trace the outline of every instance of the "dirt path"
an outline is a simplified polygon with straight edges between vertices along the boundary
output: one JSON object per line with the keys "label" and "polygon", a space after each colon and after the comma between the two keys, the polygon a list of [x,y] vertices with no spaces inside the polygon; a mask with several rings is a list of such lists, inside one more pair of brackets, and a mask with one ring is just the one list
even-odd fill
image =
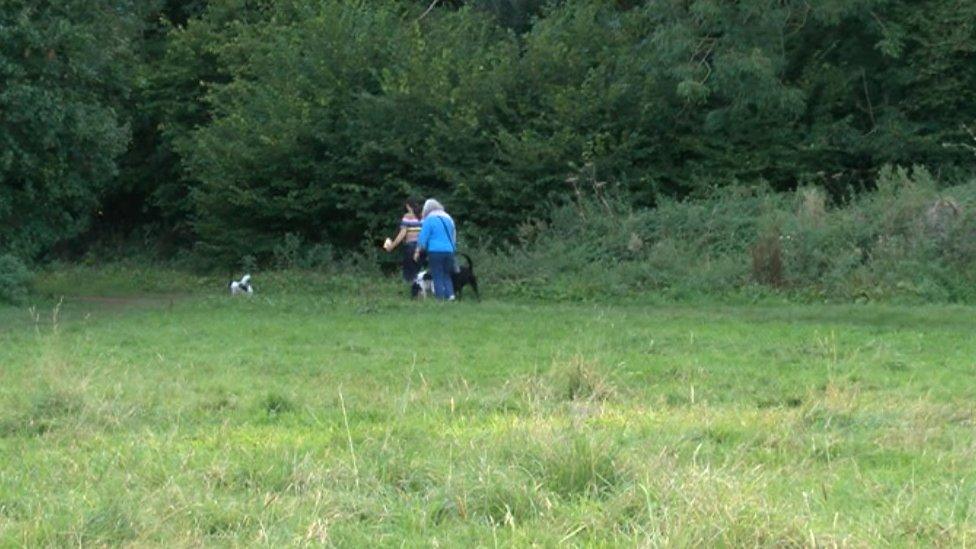
{"label": "dirt path", "polygon": [[0,332],[38,325],[48,325],[56,321],[60,324],[70,323],[106,315],[119,314],[134,310],[168,307],[193,296],[186,294],[143,294],[141,295],[115,296],[66,296],[60,299],[43,301],[24,306],[0,308]]}
{"label": "dirt path", "polygon": [[111,296],[72,296],[64,298],[65,303],[76,303],[88,305],[107,310],[111,310],[124,309],[136,307],[151,307],[171,305],[179,301],[184,300],[192,296],[185,294],[155,294],[153,295]]}

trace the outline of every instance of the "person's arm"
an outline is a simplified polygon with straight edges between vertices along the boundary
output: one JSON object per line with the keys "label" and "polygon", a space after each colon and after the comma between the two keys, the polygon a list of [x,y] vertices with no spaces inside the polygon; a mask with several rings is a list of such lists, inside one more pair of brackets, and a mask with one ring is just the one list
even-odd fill
{"label": "person's arm", "polygon": [[421,225],[421,230],[418,236],[417,245],[414,254],[414,260],[419,261],[420,254],[427,248],[430,239],[429,218],[423,221]]}
{"label": "person's arm", "polygon": [[405,238],[408,230],[404,227],[402,227],[398,234],[392,242],[391,245],[387,251],[392,252]]}

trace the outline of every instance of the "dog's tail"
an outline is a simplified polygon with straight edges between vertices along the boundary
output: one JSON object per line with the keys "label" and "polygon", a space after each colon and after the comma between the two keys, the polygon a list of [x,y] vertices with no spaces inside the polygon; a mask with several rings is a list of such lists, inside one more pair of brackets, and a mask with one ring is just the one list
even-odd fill
{"label": "dog's tail", "polygon": [[464,257],[467,262],[469,269],[473,271],[473,262],[471,258],[468,254],[461,252],[460,252],[456,254],[463,257]]}

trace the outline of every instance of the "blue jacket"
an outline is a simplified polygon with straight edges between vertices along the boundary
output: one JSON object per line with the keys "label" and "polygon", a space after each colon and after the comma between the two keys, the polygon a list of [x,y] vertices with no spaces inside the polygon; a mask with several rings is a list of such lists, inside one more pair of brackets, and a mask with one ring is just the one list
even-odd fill
{"label": "blue jacket", "polygon": [[418,239],[418,244],[419,248],[428,252],[445,252],[454,253],[456,250],[456,229],[453,219],[447,214],[441,211],[429,214],[423,221]]}

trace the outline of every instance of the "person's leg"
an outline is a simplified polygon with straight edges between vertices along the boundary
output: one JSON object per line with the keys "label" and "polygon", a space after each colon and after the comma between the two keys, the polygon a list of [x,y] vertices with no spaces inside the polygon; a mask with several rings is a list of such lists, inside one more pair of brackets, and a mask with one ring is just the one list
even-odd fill
{"label": "person's leg", "polygon": [[414,261],[414,254],[416,250],[416,243],[403,244],[402,251],[402,275],[405,282],[412,284],[415,280],[416,276],[420,269],[418,262]]}
{"label": "person's leg", "polygon": [[444,264],[444,254],[440,253],[428,253],[428,264],[433,280],[434,291],[436,299],[446,299],[445,289],[443,285],[443,280],[445,271]]}
{"label": "person's leg", "polygon": [[445,262],[445,268],[446,272],[445,281],[445,288],[448,299],[455,299],[455,294],[453,284],[453,278],[456,270],[455,255],[452,253],[447,255]]}
{"label": "person's leg", "polygon": [[449,260],[450,254],[432,252],[428,254],[428,265],[433,279],[435,296],[441,300],[449,299],[452,294],[452,289],[450,283],[450,264]]}
{"label": "person's leg", "polygon": [[416,278],[420,270],[420,263],[414,260],[414,254],[416,250],[416,243],[408,243],[403,245],[402,268],[402,275],[404,280],[410,289],[411,298],[416,298],[419,293],[419,288],[416,284]]}

